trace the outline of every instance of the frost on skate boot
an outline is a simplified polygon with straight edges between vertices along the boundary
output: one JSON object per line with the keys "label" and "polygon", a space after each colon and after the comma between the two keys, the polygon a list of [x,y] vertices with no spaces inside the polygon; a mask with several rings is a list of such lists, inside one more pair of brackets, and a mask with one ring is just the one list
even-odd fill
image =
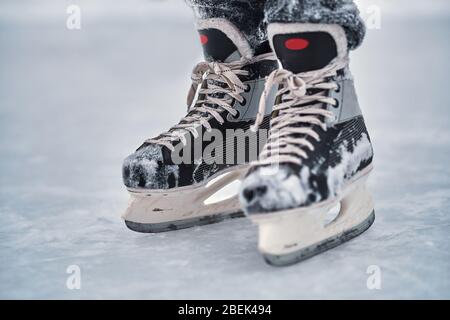
{"label": "frost on skate boot", "polygon": [[[166,132],[146,141],[131,155],[124,160],[123,169],[123,180],[131,196],[129,206],[123,217],[128,227],[133,230],[141,232],[157,232],[173,230],[220,221],[228,217],[243,216],[238,199],[238,185],[248,169],[250,161],[255,161],[267,138],[270,109],[259,131],[255,133],[249,129],[254,123],[258,108],[259,99],[264,88],[265,77],[279,66],[268,42],[253,51],[241,33],[229,22],[223,19],[210,19],[199,22],[198,27],[206,61],[198,64],[194,69],[192,76],[193,83],[188,96],[188,110],[186,115],[181,121]],[[273,104],[275,92],[268,98],[266,104]]]}
{"label": "frost on skate boot", "polygon": [[[244,210],[259,227],[259,248],[268,262],[274,265],[285,265],[295,263],[331,248],[358,235],[370,227],[374,220],[373,204],[364,182],[372,168],[373,150],[357,99],[352,78],[348,66],[348,54],[346,37],[343,29],[337,25],[305,24],[284,24],[274,23],[268,27],[271,44],[283,68],[272,73],[266,83],[267,89],[273,84],[280,85],[273,112],[269,137],[258,162],[253,165],[241,186],[240,199]],[[330,221],[329,210],[340,205],[340,212]],[[257,126],[261,121],[261,116],[266,107],[262,98]]]}

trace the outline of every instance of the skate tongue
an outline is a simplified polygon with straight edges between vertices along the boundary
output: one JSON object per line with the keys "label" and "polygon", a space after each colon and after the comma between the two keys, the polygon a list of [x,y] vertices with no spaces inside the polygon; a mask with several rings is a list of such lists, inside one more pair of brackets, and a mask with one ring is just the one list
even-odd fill
{"label": "skate tongue", "polygon": [[268,26],[268,32],[272,47],[284,69],[297,73],[319,70],[327,66],[334,58],[345,58],[348,53],[346,36],[343,28],[338,25],[320,24],[284,23],[273,23]]}
{"label": "skate tongue", "polygon": [[200,20],[197,24],[198,31],[200,35],[200,40],[203,48],[205,59],[208,61],[216,61],[229,63],[238,60],[243,57],[250,58],[253,56],[253,52],[249,44],[242,33],[230,22],[228,20],[219,18]]}

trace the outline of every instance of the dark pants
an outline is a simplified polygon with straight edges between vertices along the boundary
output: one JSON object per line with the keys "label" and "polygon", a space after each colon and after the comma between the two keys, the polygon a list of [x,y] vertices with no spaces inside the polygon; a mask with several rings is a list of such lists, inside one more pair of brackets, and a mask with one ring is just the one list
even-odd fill
{"label": "dark pants", "polygon": [[349,49],[353,49],[360,45],[365,35],[365,27],[360,17],[358,9],[352,0],[185,0],[189,6],[193,8],[196,19],[220,18],[224,18],[235,24],[244,34],[249,42],[254,48],[263,42],[267,40],[266,27],[268,23],[275,22],[292,22],[313,23],[338,24],[342,26],[346,32],[348,41]]}

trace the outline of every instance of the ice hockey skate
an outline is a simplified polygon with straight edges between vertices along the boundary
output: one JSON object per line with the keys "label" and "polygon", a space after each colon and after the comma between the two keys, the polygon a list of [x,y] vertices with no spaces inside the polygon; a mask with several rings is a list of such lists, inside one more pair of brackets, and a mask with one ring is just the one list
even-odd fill
{"label": "ice hockey skate", "polygon": [[[278,67],[278,63],[267,42],[259,48],[252,49],[244,37],[236,27],[225,19],[208,19],[197,22],[206,61],[198,64],[194,69],[192,76],[193,83],[188,95],[188,113],[181,121],[166,132],[146,141],[131,155],[125,159],[123,166],[123,180],[130,194],[129,206],[123,216],[126,224],[130,229],[140,232],[160,232],[180,229],[217,222],[227,218],[243,216],[238,199],[238,183],[245,175],[251,161],[256,160],[267,138],[270,110],[267,110],[265,118],[261,127],[267,129],[254,133],[249,129],[254,123],[258,109],[259,99],[264,89],[265,77]],[[275,92],[268,97],[267,105],[273,104]]]}
{"label": "ice hockey skate", "polygon": [[[348,64],[348,51],[346,34],[340,26],[324,24],[271,23],[268,28],[271,45],[283,68],[273,72],[268,78],[256,124],[261,123],[266,107],[264,97],[272,85],[280,85],[273,113],[268,141],[258,161],[253,164],[241,187],[240,198],[244,210],[259,229],[259,249],[268,263],[279,266],[288,265],[301,261],[338,245],[357,236],[369,228],[374,221],[374,206],[369,192],[366,187],[366,180],[372,168],[373,151],[369,136],[360,110]],[[329,211],[336,206],[340,206],[338,214],[330,218]]]}

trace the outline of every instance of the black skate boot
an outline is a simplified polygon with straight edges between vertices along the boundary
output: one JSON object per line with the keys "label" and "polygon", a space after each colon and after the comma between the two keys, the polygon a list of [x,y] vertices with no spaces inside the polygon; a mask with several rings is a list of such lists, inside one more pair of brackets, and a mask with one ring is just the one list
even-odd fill
{"label": "black skate boot", "polygon": [[[268,141],[258,161],[250,170],[241,187],[240,198],[244,210],[259,227],[259,249],[271,265],[287,265],[303,260],[340,244],[360,234],[371,226],[374,220],[374,209],[371,197],[365,186],[365,182],[372,167],[373,150],[357,99],[352,78],[348,66],[348,52],[345,31],[339,25],[305,24],[289,24],[273,23],[268,28],[271,44],[284,69],[274,71],[267,80],[266,89],[273,84],[280,85],[273,113]],[[340,203],[340,213],[329,223],[327,213]],[[262,98],[259,117],[256,124],[260,123],[265,104]]]}
{"label": "black skate boot", "polygon": [[[255,160],[267,138],[269,115],[257,134],[249,129],[254,123],[258,108],[259,99],[264,88],[266,76],[276,69],[278,65],[268,43],[253,51],[243,36],[233,24],[223,19],[209,19],[198,22],[200,38],[207,61],[197,64],[192,76],[193,84],[189,93],[187,114],[177,125],[156,137],[148,140],[134,153],[125,159],[123,166],[123,180],[131,196],[129,206],[123,216],[127,226],[134,231],[143,232],[159,232],[179,229],[221,221],[225,218],[242,216],[238,199],[238,181],[243,178],[249,166],[249,162]],[[273,104],[275,91],[266,103]]]}

